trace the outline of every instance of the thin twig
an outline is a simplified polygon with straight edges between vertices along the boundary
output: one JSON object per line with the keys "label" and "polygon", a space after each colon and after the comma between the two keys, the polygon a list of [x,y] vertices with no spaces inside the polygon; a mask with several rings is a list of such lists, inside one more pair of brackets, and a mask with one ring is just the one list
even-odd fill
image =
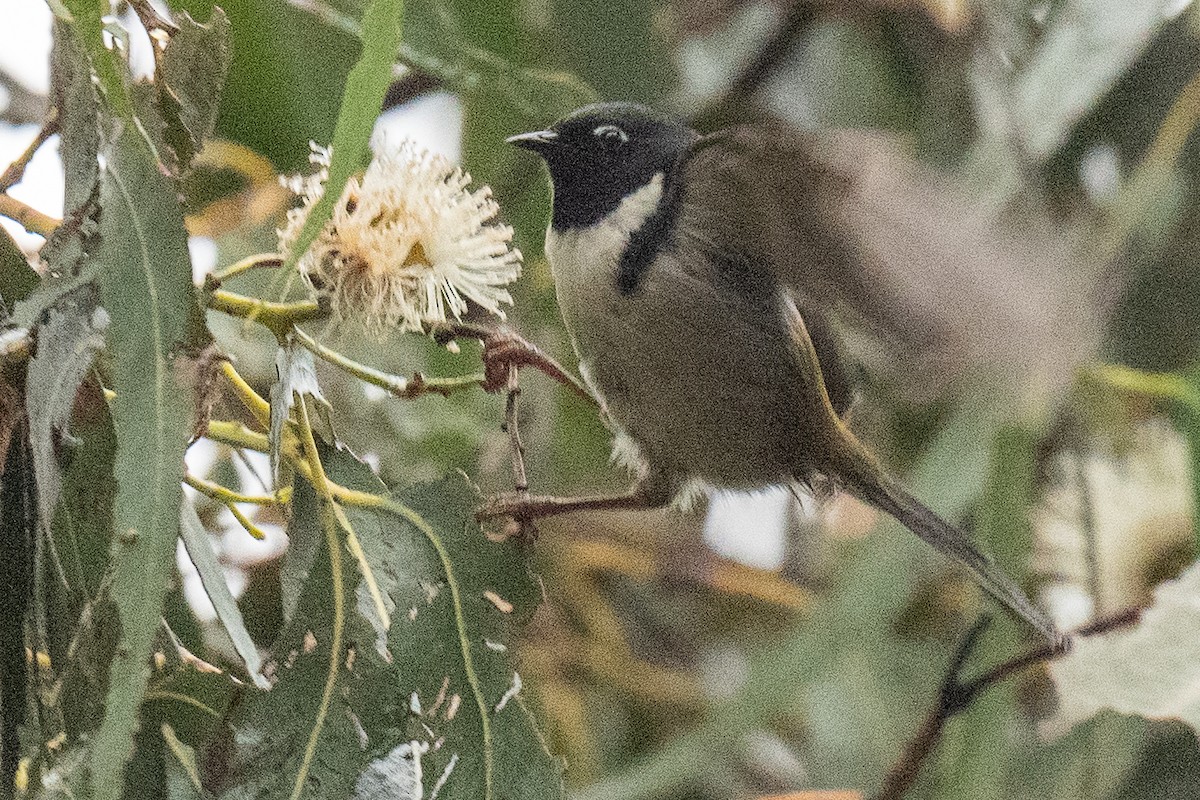
{"label": "thin twig", "polygon": [[380,388],[401,399],[411,399],[430,394],[438,394],[446,398],[455,392],[483,385],[486,377],[481,373],[450,377],[428,377],[418,372],[410,378],[389,374],[355,361],[321,344],[296,326],[292,332],[301,345],[320,358],[359,379]]}
{"label": "thin twig", "polygon": [[1088,637],[1127,627],[1137,622],[1143,609],[1133,608],[1096,620],[1077,630],[1060,645],[1048,644],[1034,649],[992,668],[973,680],[962,682],[960,674],[987,623],[986,618],[980,620],[965,637],[953,659],[940,689],[938,703],[928,714],[888,773],[876,800],[898,800],[904,796],[916,780],[924,763],[933,752],[949,720],[967,709],[985,690],[1033,665],[1057,658],[1069,652],[1071,637]]}
{"label": "thin twig", "polygon": [[13,186],[21,181],[28,165],[36,153],[49,138],[59,131],[59,126],[56,110],[51,109],[47,120],[37,134],[35,138],[22,154],[8,166],[0,177],[0,192],[6,192]]}
{"label": "thin twig", "polygon": [[509,370],[504,427],[509,436],[512,461],[512,469],[515,491],[521,494],[528,494],[528,483],[524,458],[524,450],[519,431],[518,416],[519,398],[521,391],[518,380],[518,370],[516,366],[511,366]]}
{"label": "thin twig", "polygon": [[[528,481],[524,455],[524,447],[520,435],[518,418],[519,414],[519,399],[521,391],[518,376],[519,369],[517,364],[511,364],[508,370],[507,391],[503,429],[509,436],[514,487],[515,492],[522,497],[527,497],[529,493]],[[517,518],[517,535],[523,540],[532,538],[535,534],[532,521],[524,518]]]}
{"label": "thin twig", "polygon": [[966,706],[970,699],[963,693],[959,678],[961,670],[972,653],[981,636],[992,620],[989,614],[980,617],[964,637],[950,663],[939,689],[937,706],[926,717],[916,733],[907,744],[900,758],[889,772],[879,795],[879,800],[891,800],[902,797],[915,781],[923,764],[939,742],[948,719]]}
{"label": "thin twig", "polygon": [[221,270],[212,272],[205,276],[204,283],[204,288],[209,291],[220,288],[223,283],[251,269],[264,268],[274,269],[283,266],[283,257],[274,253],[258,253],[242,259]]}
{"label": "thin twig", "polygon": [[173,35],[179,32],[179,27],[163,15],[147,0],[131,0],[130,4],[148,34],[152,34],[156,30],[160,30],[169,35]]}

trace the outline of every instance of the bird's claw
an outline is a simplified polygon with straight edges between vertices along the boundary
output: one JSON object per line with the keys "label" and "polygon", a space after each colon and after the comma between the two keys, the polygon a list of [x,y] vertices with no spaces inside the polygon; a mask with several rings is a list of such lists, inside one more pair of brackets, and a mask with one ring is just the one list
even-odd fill
{"label": "bird's claw", "polygon": [[539,365],[546,359],[538,348],[518,334],[510,330],[503,329],[496,331],[483,339],[483,347],[482,358],[485,378],[481,388],[490,393],[496,393],[506,388],[512,368],[530,365]]}
{"label": "bird's claw", "polygon": [[505,540],[514,537],[527,542],[536,539],[537,531],[532,521],[537,515],[532,507],[528,493],[509,492],[491,496],[474,512],[478,523],[507,517],[509,521],[500,533]]}

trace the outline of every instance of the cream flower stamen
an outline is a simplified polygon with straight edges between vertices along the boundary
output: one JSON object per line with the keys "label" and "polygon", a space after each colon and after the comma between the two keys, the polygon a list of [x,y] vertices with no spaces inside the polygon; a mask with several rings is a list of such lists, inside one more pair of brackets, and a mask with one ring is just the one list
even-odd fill
{"label": "cream flower stamen", "polygon": [[[425,324],[463,315],[470,301],[503,318],[500,304],[512,304],[511,296],[504,287],[520,276],[521,254],[510,247],[512,228],[490,222],[499,210],[487,186],[470,191],[470,176],[444,158],[405,141],[396,149],[377,154],[361,179],[350,179],[328,223],[299,262],[299,270],[313,290],[328,298],[334,319],[355,321],[378,336],[395,327],[402,331],[422,330]],[[279,233],[279,248],[286,258],[313,206],[322,196],[328,176],[329,151],[314,145],[310,160],[316,168],[312,175],[287,179],[285,185],[303,198],[303,205],[289,212],[286,226]]]}

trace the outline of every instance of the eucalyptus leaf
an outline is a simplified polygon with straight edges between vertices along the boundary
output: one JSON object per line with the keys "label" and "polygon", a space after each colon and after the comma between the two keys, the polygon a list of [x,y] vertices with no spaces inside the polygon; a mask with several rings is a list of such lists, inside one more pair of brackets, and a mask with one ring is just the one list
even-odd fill
{"label": "eucalyptus leaf", "polygon": [[332,153],[328,176],[322,197],[310,210],[289,254],[285,269],[292,269],[307,250],[330,218],[348,180],[363,168],[370,138],[386,92],[392,81],[394,67],[401,42],[404,1],[400,0],[372,0],[365,10],[361,26],[363,46],[362,53],[348,76],[331,144]]}
{"label": "eucalyptus leaf", "polygon": [[0,327],[6,323],[15,303],[26,298],[38,285],[40,281],[39,277],[30,265],[23,252],[13,240],[7,230],[0,228]]}
{"label": "eucalyptus leaf", "polygon": [[78,389],[103,345],[109,322],[107,312],[97,306],[98,298],[94,287],[84,287],[64,298],[48,312],[46,320],[36,328],[37,352],[28,365],[26,384],[26,406],[28,410],[34,465],[37,477],[39,514],[43,531],[50,532],[62,486],[62,474],[56,451],[58,441],[72,441],[67,425],[72,413]]}
{"label": "eucalyptus leaf", "polygon": [[149,660],[168,582],[174,570],[184,452],[191,434],[192,396],[176,374],[176,354],[192,330],[198,311],[193,288],[185,227],[174,186],[160,170],[146,140],[133,126],[118,123],[101,180],[101,244],[98,253],[103,303],[112,320],[109,330],[114,400],[111,408],[117,435],[115,522],[116,537],[111,593],[119,613],[121,630],[120,647],[111,665],[104,720],[94,738],[93,764],[96,798],[114,800],[120,793],[122,767],[130,755],[149,670]]}
{"label": "eucalyptus leaf", "polygon": [[133,111],[128,91],[116,55],[107,48],[104,40],[105,28],[103,13],[108,4],[90,0],[61,0],[69,13],[70,22],[97,78],[98,85],[108,107],[119,117],[131,119]]}
{"label": "eucalyptus leaf", "polygon": [[339,538],[342,533],[333,514],[305,483],[296,485],[290,536],[320,542],[295,613],[273,651],[275,686],[270,693],[254,695],[233,720],[243,746],[234,765],[238,783],[226,798],[417,796],[418,780],[425,796],[446,800],[547,800],[561,796],[559,765],[548,754],[520,697],[520,683],[507,652],[515,627],[527,618],[540,596],[518,544],[489,542],[471,518],[479,496],[460,475],[390,496],[370,471],[343,450],[326,451],[322,456],[330,479],[349,488],[381,496],[379,508],[344,507],[374,572],[397,611],[384,638],[353,602],[363,583]]}
{"label": "eucalyptus leaf", "polygon": [[161,94],[169,96],[172,101],[172,113],[168,114],[170,125],[167,136],[183,169],[215,129],[222,91],[232,58],[231,29],[228,18],[220,7],[215,6],[208,24],[197,23],[186,11],[178,14],[176,20],[178,31],[173,33],[162,55],[158,87]]}
{"label": "eucalyptus leaf", "polygon": [[246,629],[240,609],[228,586],[223,569],[213,549],[211,539],[200,520],[192,503],[186,497],[181,505],[181,537],[189,557],[196,568],[205,591],[215,610],[218,618],[243,661],[253,683],[260,689],[269,689],[269,682],[260,674],[262,665],[258,650]]}
{"label": "eucalyptus leaf", "polygon": [[86,270],[84,256],[95,247],[98,231],[98,155],[100,143],[98,96],[88,56],[76,28],[60,20],[54,22],[51,58],[51,78],[61,144],[60,149],[64,173],[63,222],[48,239],[38,255],[48,268],[45,284],[22,304],[16,316],[26,325],[31,324],[63,295],[89,282],[91,275],[77,281],[81,269]]}

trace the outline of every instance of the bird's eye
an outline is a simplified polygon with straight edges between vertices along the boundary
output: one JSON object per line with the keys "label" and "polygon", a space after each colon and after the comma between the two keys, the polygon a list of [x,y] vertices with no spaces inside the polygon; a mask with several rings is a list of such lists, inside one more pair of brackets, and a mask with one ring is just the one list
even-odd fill
{"label": "bird's eye", "polygon": [[607,146],[613,147],[618,146],[627,142],[629,138],[625,131],[615,125],[605,124],[594,129],[593,134],[600,142]]}

